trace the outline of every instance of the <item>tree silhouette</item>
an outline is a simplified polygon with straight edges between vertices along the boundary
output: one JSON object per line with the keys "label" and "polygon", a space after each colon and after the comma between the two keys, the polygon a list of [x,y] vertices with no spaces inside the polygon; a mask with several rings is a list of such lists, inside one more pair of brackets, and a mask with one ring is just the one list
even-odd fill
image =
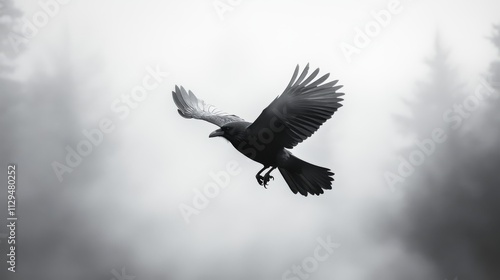
{"label": "tree silhouette", "polygon": [[422,138],[429,137],[430,132],[435,128],[442,125],[443,113],[454,101],[461,93],[461,85],[457,82],[458,80],[456,72],[449,62],[449,51],[444,48],[439,33],[436,37],[434,47],[434,55],[425,61],[430,71],[426,80],[422,82],[417,82],[417,90],[414,95],[410,100],[406,99],[404,101],[407,107],[408,114],[404,116],[400,115],[395,116],[397,122],[404,131],[418,138]]}
{"label": "tree silhouette", "polygon": [[[87,59],[84,64],[75,63],[75,56],[67,33],[52,47],[47,47],[45,60],[32,62],[33,73],[22,86],[12,81],[2,80],[0,129],[2,166],[5,160],[18,164],[22,172],[23,188],[19,191],[25,193],[22,197],[23,205],[18,211],[23,221],[23,230],[18,232],[18,238],[23,240],[23,246],[18,248],[17,253],[23,256],[23,263],[27,269],[19,268],[18,275],[24,279],[65,279],[69,273],[87,279],[102,278],[94,274],[100,272],[104,275],[110,275],[108,266],[99,271],[100,267],[107,265],[93,260],[91,248],[95,245],[95,240],[82,238],[80,231],[86,226],[88,212],[77,210],[88,207],[85,203],[99,186],[106,155],[111,152],[109,140],[94,148],[71,173],[64,173],[62,183],[57,178],[51,164],[56,160],[66,165],[67,145],[75,150],[80,141],[86,139],[81,130],[97,127],[93,120],[87,120],[90,112],[99,116],[96,108],[90,100],[99,100],[98,96],[103,92],[90,85],[90,81],[101,74],[94,69],[100,69],[99,60]],[[66,263],[67,269],[52,265],[54,263]],[[0,278],[4,279],[3,274],[6,270],[1,270]],[[1,254],[0,260],[4,261],[5,254]],[[7,172],[0,172],[2,177]]]}
{"label": "tree silhouette", "polygon": [[[399,191],[411,188],[418,188],[422,185],[432,185],[441,180],[444,175],[453,171],[447,163],[457,140],[456,133],[445,120],[443,116],[464,93],[455,69],[449,63],[449,51],[443,47],[439,33],[435,38],[434,55],[425,61],[429,68],[429,72],[424,82],[417,82],[415,93],[408,99],[404,99],[407,113],[403,115],[395,115],[394,118],[404,136],[412,140],[412,144],[400,149],[399,154],[407,163],[411,164],[409,174],[402,175],[400,171],[401,162],[399,163],[397,177],[385,174],[386,182],[394,189]],[[441,139],[445,138],[445,143],[438,142],[433,139],[436,131],[440,131]],[[427,152],[422,149],[422,145],[427,146]]]}
{"label": "tree silhouette", "polygon": [[[498,169],[500,163],[499,104],[498,100],[488,99],[486,106],[481,106],[481,112],[476,113],[459,128],[448,135],[449,139],[441,145],[442,152],[439,157],[432,156],[422,168],[418,180],[409,182],[412,186],[408,190],[405,202],[405,215],[397,222],[403,230],[399,234],[408,250],[422,256],[433,269],[440,279],[457,277],[461,279],[496,279],[500,273],[498,262],[500,258],[500,226],[497,215],[499,211],[498,200],[500,196],[500,176]],[[439,75],[445,68],[439,63],[431,63],[433,73],[441,79],[433,78],[437,82],[432,90],[446,96],[435,96],[439,100],[448,100],[455,92],[454,87],[445,87],[441,82],[447,75]],[[499,77],[498,60],[490,65],[489,81],[495,81]],[[408,128],[414,130],[417,134],[423,132],[422,127],[428,127],[429,124],[408,122]],[[495,34],[492,40],[500,51],[497,26]],[[414,103],[412,113],[425,108],[418,103]],[[431,109],[428,113],[437,116],[439,111]],[[420,96],[425,97],[423,92]]]}

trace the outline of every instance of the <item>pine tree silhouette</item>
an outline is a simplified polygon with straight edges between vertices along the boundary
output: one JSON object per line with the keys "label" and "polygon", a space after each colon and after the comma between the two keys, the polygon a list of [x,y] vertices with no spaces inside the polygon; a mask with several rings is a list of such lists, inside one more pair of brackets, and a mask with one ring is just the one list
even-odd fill
{"label": "pine tree silhouette", "polygon": [[449,52],[442,44],[441,36],[437,34],[435,40],[433,56],[425,61],[430,71],[426,80],[422,82],[417,82],[417,90],[414,95],[410,100],[406,99],[404,101],[407,107],[408,114],[395,116],[396,120],[403,130],[418,138],[426,138],[434,128],[442,126],[443,116],[443,112],[452,105],[457,96],[461,94],[461,86],[458,80],[455,69],[450,65],[449,58]]}
{"label": "pine tree silhouette", "polygon": [[[432,266],[440,278],[447,278],[451,273],[465,279],[496,279],[500,274],[498,263],[500,256],[500,226],[497,215],[500,209],[498,202],[500,195],[500,174],[498,170],[500,162],[499,104],[498,100],[481,107],[482,112],[474,113],[477,120],[464,122],[463,127],[448,135],[449,140],[442,144],[440,157],[434,157],[427,159],[434,164],[422,166],[422,171],[418,181],[413,181],[405,202],[405,215],[400,222],[405,225],[401,236],[409,251],[419,254]],[[490,81],[498,78],[498,59],[491,64],[489,76]],[[451,86],[440,91],[450,96],[456,93]],[[499,49],[498,26],[492,40]],[[425,124],[418,124],[409,128],[419,132]],[[440,69],[439,64],[432,64],[436,69]],[[437,97],[444,101],[449,97]],[[486,135],[485,131],[494,131]],[[417,105],[418,110],[424,108]],[[429,114],[434,114],[432,109]]]}
{"label": "pine tree silhouette", "polygon": [[[410,145],[400,150],[399,154],[409,161],[411,155],[415,153],[422,154],[421,164],[412,166],[414,172],[405,178],[403,182],[394,183],[395,190],[399,190],[423,188],[420,186],[436,186],[445,174],[452,172],[452,167],[447,164],[452,148],[457,145],[456,131],[453,131],[443,118],[443,114],[450,109],[458,98],[464,95],[463,87],[459,81],[455,68],[450,65],[449,58],[449,51],[443,47],[439,33],[435,39],[433,56],[425,60],[430,72],[425,80],[416,84],[416,90],[412,97],[404,100],[408,114],[400,115],[395,115],[394,118],[404,135],[412,140]],[[435,130],[440,130],[446,138],[445,144],[434,142],[428,153],[424,153],[416,142],[421,143],[431,140]]]}

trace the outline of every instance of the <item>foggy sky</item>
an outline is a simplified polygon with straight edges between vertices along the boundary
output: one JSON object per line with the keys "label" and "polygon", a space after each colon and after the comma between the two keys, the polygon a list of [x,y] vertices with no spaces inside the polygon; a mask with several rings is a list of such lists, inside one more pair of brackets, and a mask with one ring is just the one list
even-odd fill
{"label": "foggy sky", "polygon": [[[456,252],[437,253],[432,250],[436,245],[418,234],[448,233],[447,229],[424,221],[443,212],[437,224],[450,219],[464,192],[453,195],[448,182],[438,192],[424,178],[434,172],[441,174],[456,157],[438,153],[434,156],[443,160],[425,164],[395,193],[384,180],[384,171],[397,169],[398,156],[406,156],[415,138],[399,126],[394,116],[407,114],[417,92],[436,77],[429,63],[436,51],[436,37],[440,39],[460,90],[448,89],[431,102],[456,94],[452,103],[473,92],[499,53],[488,39],[495,23],[500,23],[498,1],[398,1],[399,10],[360,51],[347,58],[341,46],[355,43],[358,28],[364,30],[375,20],[372,12],[387,11],[391,1],[234,1],[222,15],[213,4],[220,1],[71,1],[58,9],[45,26],[38,28],[13,61],[16,68],[1,85],[3,113],[5,135],[1,142],[2,168],[12,162],[19,165],[19,254],[17,275],[1,270],[2,279],[112,279],[123,268],[137,279],[281,279],[284,272],[314,254],[319,238],[329,238],[339,245],[308,279],[460,279],[477,275],[477,279],[495,279],[484,273],[494,256],[468,252],[485,245],[457,234]],[[255,182],[255,174],[262,166],[243,157],[225,140],[207,138],[216,127],[208,123],[180,118],[170,94],[175,85],[182,85],[216,107],[251,121],[286,87],[296,65],[308,64],[344,84],[345,104],[316,134],[293,150],[293,154],[312,163],[332,169],[335,173],[333,189],[318,197],[294,196],[278,172],[266,190]],[[113,127],[72,172],[63,174],[61,183],[53,168],[54,161],[65,163],[69,147],[75,150],[87,132],[99,128],[103,120]],[[222,171],[228,174],[229,182],[198,215],[190,216],[187,224],[179,205],[193,205],[193,198]],[[489,217],[479,201],[467,205],[478,208],[469,221],[466,217],[450,223],[460,229],[468,225],[487,241],[492,236],[483,232],[484,224],[472,222],[478,217]],[[157,85],[131,108],[123,101],[148,75]],[[491,128],[485,121],[495,111],[481,109],[460,133]],[[499,146],[494,134],[476,146],[457,136],[461,144],[490,151]],[[40,3],[16,2],[28,20],[43,9]],[[417,120],[408,129],[430,131],[442,123]],[[490,187],[496,179],[475,180],[461,181],[467,191],[474,186]],[[477,164],[489,153],[463,153]],[[228,173],[228,163],[236,163],[235,176]],[[1,242],[1,261],[5,264],[5,242]],[[1,193],[1,208],[6,209],[6,192]],[[431,207],[449,202],[449,208]],[[498,228],[496,221],[488,221],[493,229]],[[458,260],[448,256],[462,253]],[[410,230],[422,226],[422,232]],[[460,170],[467,170],[466,160]],[[4,169],[0,178],[5,181]]]}

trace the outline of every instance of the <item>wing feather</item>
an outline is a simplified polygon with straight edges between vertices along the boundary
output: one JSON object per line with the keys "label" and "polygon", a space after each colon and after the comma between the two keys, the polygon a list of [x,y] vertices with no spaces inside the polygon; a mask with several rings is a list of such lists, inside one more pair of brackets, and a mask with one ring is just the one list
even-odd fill
{"label": "wing feather", "polygon": [[[248,128],[250,132],[256,135],[265,130],[270,130],[274,132],[272,146],[281,147],[292,148],[309,137],[316,132],[323,123],[330,118],[342,105],[341,103],[344,93],[336,92],[343,86],[336,86],[339,80],[323,83],[328,79],[330,74],[328,73],[315,80],[319,72],[319,68],[314,71],[311,75],[307,76],[309,68],[309,63],[303,70],[299,76],[299,66],[297,65],[290,81],[282,94],[275,99],[259,116]],[[277,119],[279,124],[283,124],[285,128],[279,131],[274,131],[277,126],[275,122]]]}
{"label": "wing feather", "polygon": [[178,108],[178,112],[182,117],[190,119],[198,119],[207,121],[216,125],[220,127],[228,123],[233,122],[240,122],[245,120],[237,116],[226,113],[200,99],[199,100],[191,90],[187,91],[182,87],[175,86],[175,89],[172,93],[173,98],[174,102]]}
{"label": "wing feather", "polygon": [[303,80],[306,76],[308,72],[309,68],[309,64],[308,63],[297,80],[292,87],[295,87],[299,85]]}

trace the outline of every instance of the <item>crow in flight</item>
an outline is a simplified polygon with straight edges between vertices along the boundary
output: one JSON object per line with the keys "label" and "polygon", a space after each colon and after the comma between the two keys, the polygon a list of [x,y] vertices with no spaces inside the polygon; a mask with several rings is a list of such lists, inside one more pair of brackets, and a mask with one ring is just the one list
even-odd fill
{"label": "crow in flight", "polygon": [[[299,76],[299,67],[298,64],[289,83],[283,93],[270,103],[253,123],[247,122],[238,116],[225,113],[197,98],[191,91],[187,91],[182,87],[175,86],[175,91],[172,92],[174,101],[181,116],[185,118],[201,119],[221,127],[211,133],[209,137],[221,136],[227,139],[236,149],[249,158],[264,165],[256,176],[258,183],[266,187],[270,179],[274,179],[270,174],[275,168],[279,170],[293,193],[318,195],[324,193],[323,189],[331,189],[334,174],[329,169],[308,163],[294,156],[287,150],[292,148],[310,136],[342,106],[340,97],[345,94],[336,91],[343,86],[335,86],[339,80],[324,83],[330,75],[326,74],[314,81],[319,72],[319,68],[306,78],[309,68],[309,63]],[[268,168],[270,168],[264,176],[260,175]]]}

